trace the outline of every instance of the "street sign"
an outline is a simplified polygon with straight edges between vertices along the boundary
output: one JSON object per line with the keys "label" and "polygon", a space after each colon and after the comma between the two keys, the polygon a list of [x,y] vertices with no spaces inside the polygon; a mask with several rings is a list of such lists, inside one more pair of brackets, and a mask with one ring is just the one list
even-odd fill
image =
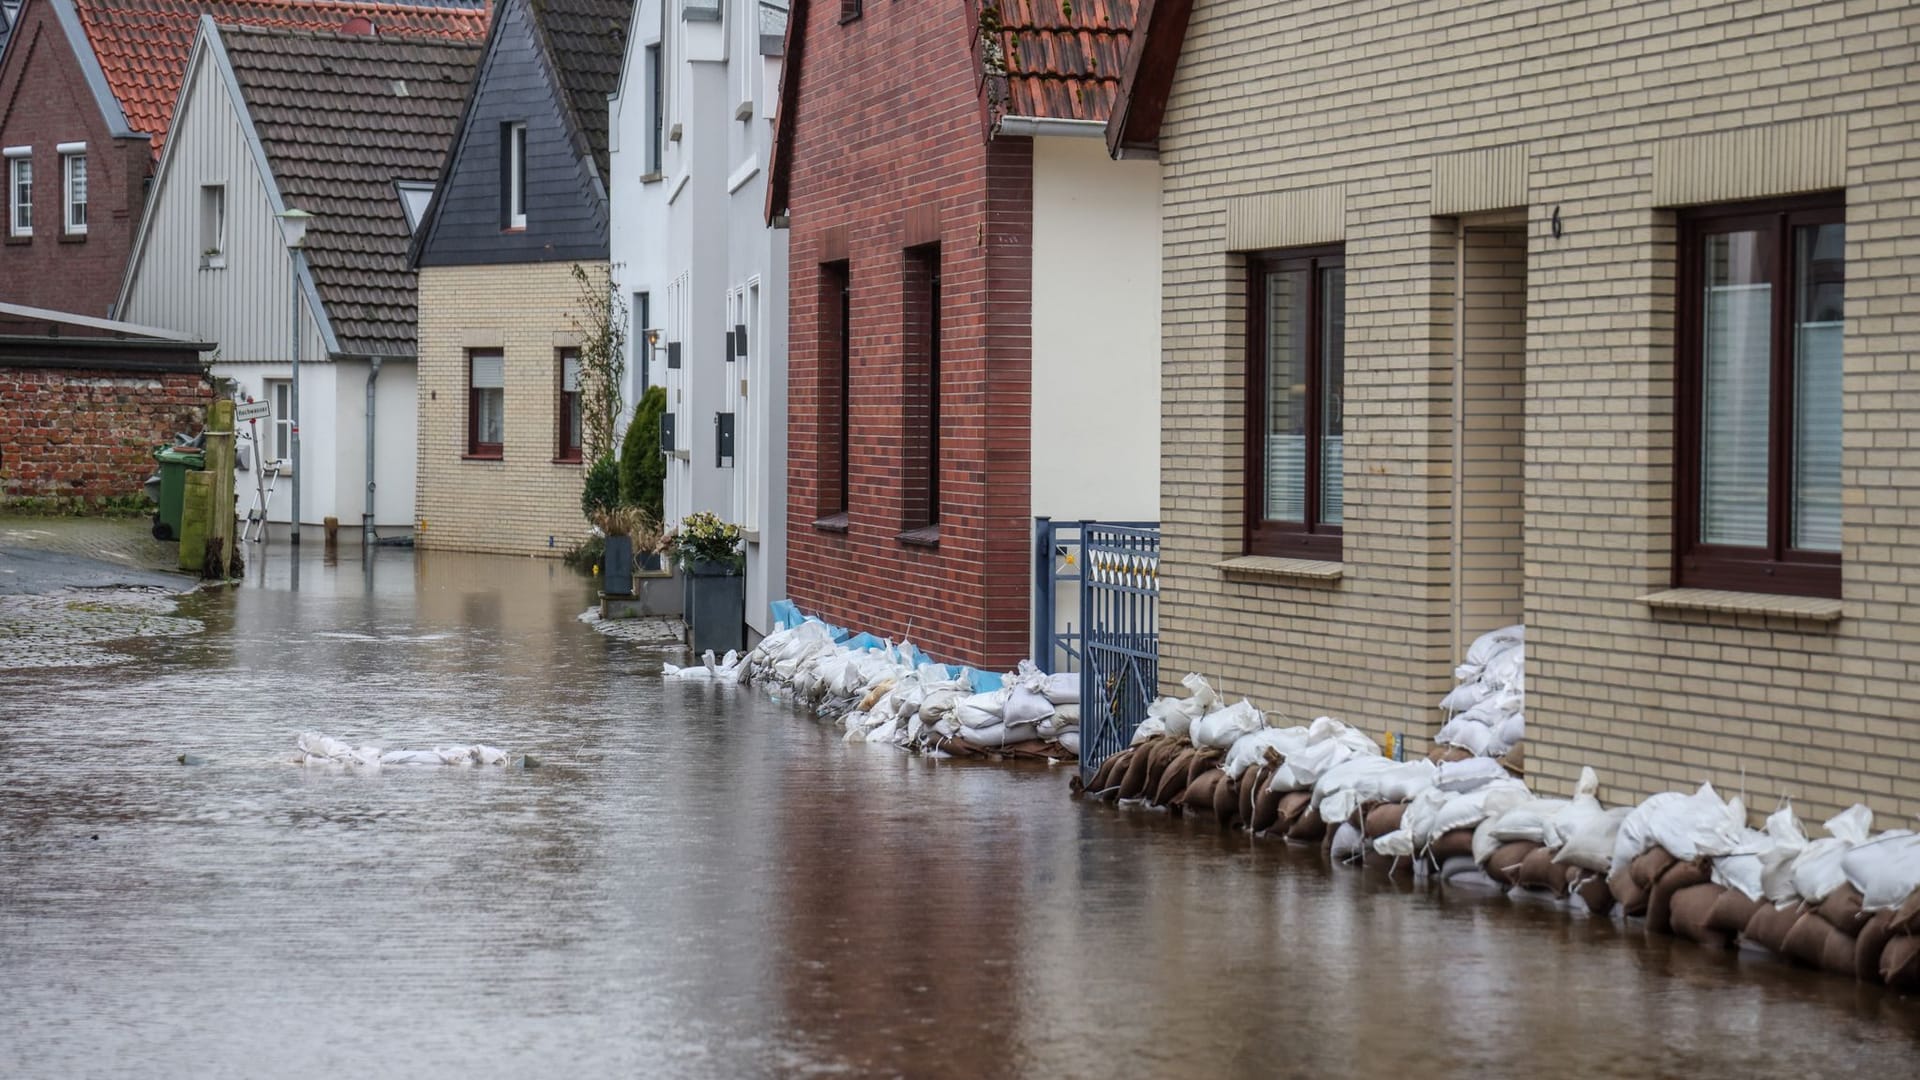
{"label": "street sign", "polygon": [[271,414],[270,403],[263,401],[243,403],[236,405],[234,416],[236,423],[246,422],[268,418]]}

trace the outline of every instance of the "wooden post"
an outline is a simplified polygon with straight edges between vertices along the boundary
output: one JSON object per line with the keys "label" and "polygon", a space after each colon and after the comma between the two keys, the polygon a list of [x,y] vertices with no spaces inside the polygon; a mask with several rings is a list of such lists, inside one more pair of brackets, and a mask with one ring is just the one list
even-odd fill
{"label": "wooden post", "polygon": [[325,553],[331,555],[336,553],[337,549],[339,523],[337,517],[329,516],[323,519]]}
{"label": "wooden post", "polygon": [[[220,397],[209,406],[205,441],[206,457],[205,472],[211,479],[206,522],[206,539],[220,543],[220,573],[222,577],[231,577],[236,529],[234,401]],[[206,555],[203,549],[196,552],[203,563]]]}
{"label": "wooden post", "polygon": [[210,471],[187,471],[185,478],[178,558],[180,568],[197,576],[202,575],[205,566],[209,511],[212,505],[213,475]]}

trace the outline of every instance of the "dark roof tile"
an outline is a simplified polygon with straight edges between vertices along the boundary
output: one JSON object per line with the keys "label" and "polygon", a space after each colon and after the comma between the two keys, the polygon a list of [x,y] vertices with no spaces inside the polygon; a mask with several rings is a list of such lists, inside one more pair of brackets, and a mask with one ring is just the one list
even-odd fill
{"label": "dark roof tile", "polygon": [[1057,119],[1107,121],[1124,68],[1136,13],[1135,0],[992,0],[1000,25],[996,36],[1004,59],[1007,95],[1002,114]]}

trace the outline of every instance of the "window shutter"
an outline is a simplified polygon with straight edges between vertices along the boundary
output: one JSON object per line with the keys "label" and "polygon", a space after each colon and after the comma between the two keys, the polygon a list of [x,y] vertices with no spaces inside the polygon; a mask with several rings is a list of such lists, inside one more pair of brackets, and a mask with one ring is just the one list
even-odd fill
{"label": "window shutter", "polygon": [[1761,282],[1709,286],[1706,295],[1699,538],[1702,543],[1747,547],[1768,546],[1768,515],[1772,284]]}
{"label": "window shutter", "polygon": [[471,386],[476,389],[504,389],[504,359],[502,354],[476,354],[471,356]]}

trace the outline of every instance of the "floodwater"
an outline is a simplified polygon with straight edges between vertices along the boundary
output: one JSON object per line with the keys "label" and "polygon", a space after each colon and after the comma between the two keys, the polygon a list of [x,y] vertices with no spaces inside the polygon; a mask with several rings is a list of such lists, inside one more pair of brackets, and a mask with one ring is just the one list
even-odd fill
{"label": "floodwater", "polygon": [[[1064,770],[916,760],[891,747],[842,744],[831,731],[756,691],[662,682],[658,653],[596,634],[576,619],[591,595],[585,580],[550,562],[381,552],[370,571],[352,556],[329,568],[311,553],[293,593],[285,557],[264,559],[265,582],[183,603],[206,633],[109,645],[131,659],[109,667],[0,672],[0,1071],[6,1077],[734,1077],[819,1075],[944,1077],[1551,1076],[1908,1077],[1920,1059],[1920,1005],[1869,987],[1495,898],[1430,891],[1184,821],[1070,800]],[[534,770],[399,768],[363,773],[285,763],[304,729],[397,747],[483,741],[542,759]]]}

